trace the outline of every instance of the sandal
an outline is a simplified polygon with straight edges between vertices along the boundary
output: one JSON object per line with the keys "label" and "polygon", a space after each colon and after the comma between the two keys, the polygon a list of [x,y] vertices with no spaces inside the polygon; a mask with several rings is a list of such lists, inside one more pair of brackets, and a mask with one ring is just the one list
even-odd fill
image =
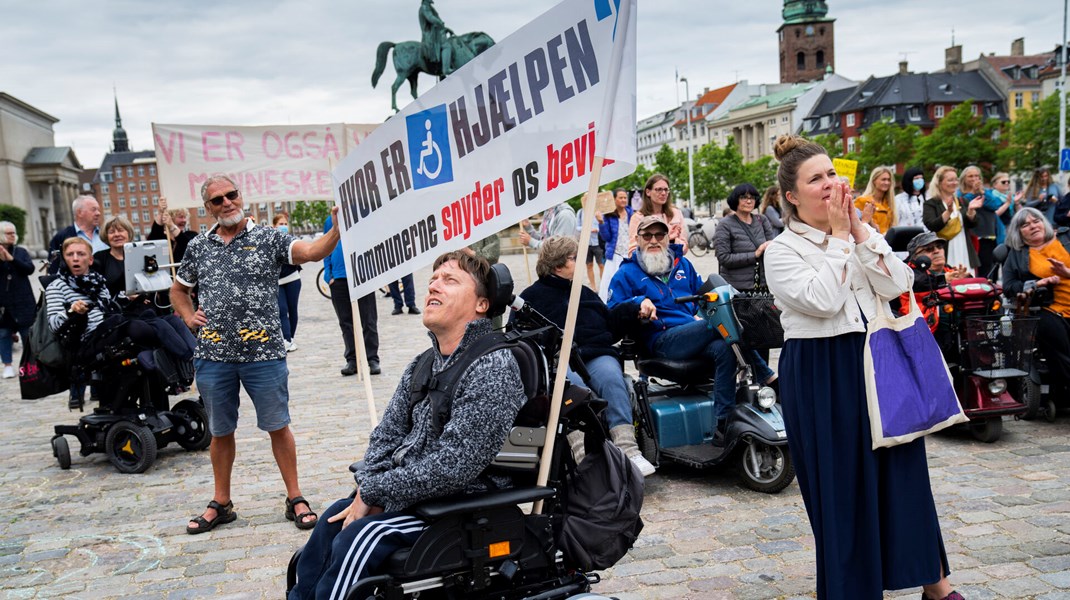
{"label": "sandal", "polygon": [[208,508],[216,510],[217,514],[215,518],[209,521],[204,518],[203,514],[190,519],[199,526],[193,527],[187,525],[186,530],[188,534],[194,535],[210,531],[218,525],[229,523],[235,521],[237,516],[233,509],[233,505],[232,501],[228,501],[224,506],[213,499],[208,504]]}
{"label": "sandal", "polygon": [[[305,504],[310,507],[310,505],[302,496],[298,496],[292,499],[286,499],[286,503],[285,516],[287,520],[294,521],[295,525],[298,529],[304,530],[313,529],[318,521],[318,517],[316,513],[310,510],[296,515],[294,506],[298,504]],[[312,519],[307,521],[304,519],[311,515]]]}

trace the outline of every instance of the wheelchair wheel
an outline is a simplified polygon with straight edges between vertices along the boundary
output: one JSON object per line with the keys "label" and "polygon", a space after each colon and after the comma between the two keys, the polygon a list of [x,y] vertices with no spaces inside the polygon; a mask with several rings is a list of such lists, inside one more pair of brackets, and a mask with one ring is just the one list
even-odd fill
{"label": "wheelchair wheel", "polygon": [[1032,381],[1029,377],[1023,378],[1021,388],[1021,402],[1026,406],[1026,410],[1021,416],[1022,419],[1031,420],[1039,416],[1043,406],[1042,394],[1040,385]]}
{"label": "wheelchair wheel", "polygon": [[1045,403],[1044,416],[1046,422],[1052,423],[1056,420],[1057,412],[1056,406],[1054,400],[1049,398]]}
{"label": "wheelchair wheel", "polygon": [[773,446],[753,440],[746,444],[740,453],[739,472],[744,486],[752,490],[764,493],[778,493],[787,487],[795,477],[795,470],[786,446]]}
{"label": "wheelchair wheel", "polygon": [[704,256],[709,251],[709,241],[704,233],[697,231],[692,233],[688,237],[688,245],[691,252],[696,256]]}
{"label": "wheelchair wheel", "polygon": [[119,421],[109,428],[105,441],[105,450],[110,462],[122,473],[143,473],[154,462],[157,454],[157,444],[153,434],[149,428],[127,421]]}
{"label": "wheelchair wheel", "polygon": [[208,427],[206,410],[199,402],[189,399],[178,402],[171,412],[180,420],[176,425],[176,435],[175,440],[179,446],[188,451],[197,451],[207,449],[211,442],[211,436]]}
{"label": "wheelchair wheel", "polygon": [[985,443],[994,443],[1001,437],[1002,431],[1002,420],[1000,416],[980,421],[971,421],[969,424],[970,431],[974,438]]}
{"label": "wheelchair wheel", "polygon": [[57,458],[59,465],[62,470],[68,470],[71,465],[71,458],[68,441],[61,435],[57,435],[52,438],[51,443],[54,457]]}
{"label": "wheelchair wheel", "polygon": [[331,299],[331,291],[328,283],[324,279],[325,268],[321,268],[317,274],[316,279],[316,283],[317,289],[321,295],[328,299]]}

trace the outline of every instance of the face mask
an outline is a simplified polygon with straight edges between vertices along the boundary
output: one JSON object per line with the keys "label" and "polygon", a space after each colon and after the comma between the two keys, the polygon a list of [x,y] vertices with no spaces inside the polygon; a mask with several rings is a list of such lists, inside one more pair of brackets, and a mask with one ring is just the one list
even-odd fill
{"label": "face mask", "polygon": [[283,234],[287,234],[288,232],[288,225],[279,225],[277,228],[279,232]]}
{"label": "face mask", "polygon": [[915,191],[920,191],[924,188],[925,183],[924,179],[914,179],[912,182]]}

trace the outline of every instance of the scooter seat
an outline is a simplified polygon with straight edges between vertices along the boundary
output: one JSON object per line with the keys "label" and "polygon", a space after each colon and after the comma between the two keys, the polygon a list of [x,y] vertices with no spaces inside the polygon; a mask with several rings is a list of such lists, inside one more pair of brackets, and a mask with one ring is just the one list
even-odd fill
{"label": "scooter seat", "polygon": [[713,379],[715,364],[711,359],[703,358],[695,358],[679,360],[675,360],[660,358],[648,358],[637,361],[637,367],[641,374],[652,377],[668,380],[680,384],[702,384],[707,383]]}

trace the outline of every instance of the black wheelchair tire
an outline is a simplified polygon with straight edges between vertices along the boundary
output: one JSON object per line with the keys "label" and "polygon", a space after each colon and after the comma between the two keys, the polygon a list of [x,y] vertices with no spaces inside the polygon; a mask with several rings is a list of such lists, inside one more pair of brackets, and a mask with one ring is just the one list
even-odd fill
{"label": "black wheelchair tire", "polygon": [[71,458],[68,441],[61,435],[57,435],[52,438],[51,443],[54,457],[57,458],[59,465],[62,470],[68,470],[71,465]]}
{"label": "black wheelchair tire", "polygon": [[[757,440],[752,440],[745,444],[739,454],[738,472],[744,486],[754,491],[771,494],[778,493],[789,486],[795,477],[795,469],[786,445],[776,446],[766,444]],[[772,471],[769,476],[763,476],[760,466],[756,469],[752,461],[757,458],[754,453],[770,452],[774,454],[774,459],[780,461],[780,468]]]}
{"label": "black wheelchair tire", "polygon": [[149,428],[129,421],[120,421],[109,427],[105,440],[105,449],[108,459],[120,472],[130,474],[143,472],[149,468],[155,460],[157,453],[157,444],[153,433]]}
{"label": "black wheelchair tire", "polygon": [[179,402],[174,406],[171,412],[191,422],[188,430],[185,424],[176,426],[176,434],[175,441],[179,446],[188,451],[197,451],[207,449],[211,442],[211,436],[208,427],[208,417],[205,409],[198,401],[186,399]]}
{"label": "black wheelchair tire", "polygon": [[1040,415],[1043,405],[1041,386],[1028,377],[1022,379],[1021,390],[1021,402],[1025,405],[1026,409],[1021,418],[1025,420],[1031,420],[1036,418]]}
{"label": "black wheelchair tire", "polygon": [[1000,439],[1002,432],[1003,426],[1001,417],[993,417],[995,418],[986,419],[979,421],[971,421],[969,424],[970,431],[974,438],[985,443],[994,443]]}

